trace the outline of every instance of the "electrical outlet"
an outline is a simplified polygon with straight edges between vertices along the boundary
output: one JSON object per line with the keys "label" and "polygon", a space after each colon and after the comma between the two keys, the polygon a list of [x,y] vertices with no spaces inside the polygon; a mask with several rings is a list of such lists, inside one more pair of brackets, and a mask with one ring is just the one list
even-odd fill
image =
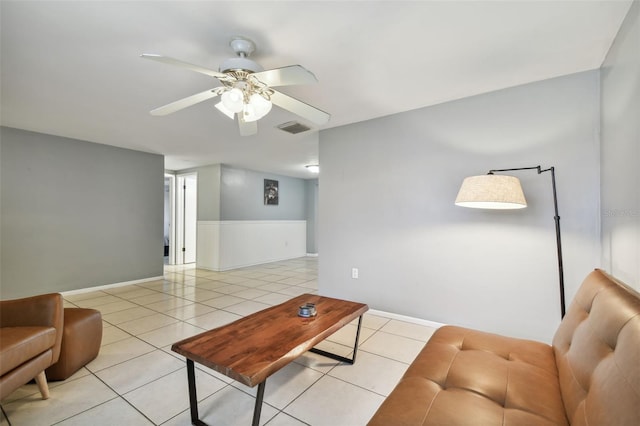
{"label": "electrical outlet", "polygon": [[358,279],[359,277],[359,272],[358,268],[352,268],[351,275],[353,280],[354,279]]}

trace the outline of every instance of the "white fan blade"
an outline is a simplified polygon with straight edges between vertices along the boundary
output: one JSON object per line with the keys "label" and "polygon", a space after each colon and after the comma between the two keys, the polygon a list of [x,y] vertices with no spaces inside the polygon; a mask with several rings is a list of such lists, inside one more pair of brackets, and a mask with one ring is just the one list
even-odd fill
{"label": "white fan blade", "polygon": [[299,65],[293,65],[285,67],[268,70],[251,74],[254,77],[263,83],[270,87],[290,85],[297,85],[318,83],[318,81],[314,74],[303,67]]}
{"label": "white fan blade", "polygon": [[270,97],[271,101],[276,105],[308,120],[318,125],[322,125],[328,122],[330,114],[316,108],[294,98],[274,90],[272,95]]}
{"label": "white fan blade", "polygon": [[214,97],[218,95],[218,89],[209,89],[209,90],[184,98],[161,107],[155,109],[150,112],[151,115],[158,116],[164,116],[196,104]]}
{"label": "white fan blade", "polygon": [[252,135],[257,134],[257,121],[247,122],[242,118],[242,114],[237,114],[238,119],[239,131],[241,136],[248,136]]}
{"label": "white fan blade", "polygon": [[233,120],[235,115],[235,113],[224,106],[225,105],[221,102],[218,102],[215,106],[217,109],[228,117]]}
{"label": "white fan blade", "polygon": [[141,57],[147,59],[149,59],[160,62],[177,66],[207,75],[218,78],[228,79],[228,75],[196,65],[192,64],[169,57],[164,56],[156,54],[142,54]]}

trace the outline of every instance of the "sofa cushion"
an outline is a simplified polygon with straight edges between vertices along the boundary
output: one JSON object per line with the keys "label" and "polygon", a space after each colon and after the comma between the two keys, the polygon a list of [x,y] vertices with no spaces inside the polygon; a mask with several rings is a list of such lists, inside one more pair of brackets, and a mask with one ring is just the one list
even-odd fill
{"label": "sofa cushion", "polygon": [[552,347],[543,343],[506,337],[459,327],[445,326],[436,331],[428,343],[418,355],[392,393],[384,402],[369,424],[374,425],[474,424],[507,426],[524,424],[559,425],[567,424]]}
{"label": "sofa cushion", "polygon": [[56,328],[50,327],[26,326],[28,327],[4,327],[0,328],[0,339],[2,342],[0,353],[0,376],[12,370],[20,365],[53,347],[56,341]]}
{"label": "sofa cushion", "polygon": [[600,270],[595,270],[586,277],[570,306],[554,337],[553,342],[567,416],[573,425],[640,425],[640,295]]}

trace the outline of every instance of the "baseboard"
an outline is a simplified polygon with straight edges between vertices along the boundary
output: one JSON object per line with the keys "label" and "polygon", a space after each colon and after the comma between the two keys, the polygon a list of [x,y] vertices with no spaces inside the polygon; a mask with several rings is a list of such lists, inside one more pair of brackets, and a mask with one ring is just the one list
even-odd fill
{"label": "baseboard", "polygon": [[79,294],[113,288],[120,287],[137,284],[151,281],[162,280],[165,278],[162,276],[158,276],[156,277],[152,277],[136,280],[111,284],[102,285],[98,286],[60,292],[63,296]]}
{"label": "baseboard", "polygon": [[[79,294],[132,285],[152,281],[161,280],[165,278],[162,276],[156,276],[142,279],[104,285],[60,292],[64,296]],[[435,328],[439,328],[447,324],[411,317],[379,310],[371,309],[366,313],[382,317]],[[317,257],[317,254],[306,254],[310,257]]]}
{"label": "baseboard", "polygon": [[397,320],[410,323],[436,328],[436,329],[446,325],[446,324],[441,323],[418,318],[411,317],[377,310],[370,310],[366,312],[373,315],[374,315]]}
{"label": "baseboard", "polygon": [[287,257],[270,259],[253,263],[239,264],[217,269],[213,267],[196,264],[196,268],[210,271],[219,272],[225,272],[234,270],[239,269],[262,265],[277,262],[279,262],[297,259],[305,256],[297,254],[290,257]]}
{"label": "baseboard", "polygon": [[318,257],[318,253],[308,253],[307,252],[306,257]]}

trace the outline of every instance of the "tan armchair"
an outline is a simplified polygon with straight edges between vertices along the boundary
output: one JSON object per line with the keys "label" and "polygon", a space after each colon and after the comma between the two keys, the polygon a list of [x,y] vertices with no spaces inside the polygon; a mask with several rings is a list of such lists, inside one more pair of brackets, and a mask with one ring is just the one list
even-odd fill
{"label": "tan armchair", "polygon": [[0,301],[0,401],[6,397],[15,390],[35,378],[43,399],[48,399],[49,393],[45,373],[45,369],[55,363],[59,359],[63,329],[63,300],[61,294],[53,293],[19,299]]}

